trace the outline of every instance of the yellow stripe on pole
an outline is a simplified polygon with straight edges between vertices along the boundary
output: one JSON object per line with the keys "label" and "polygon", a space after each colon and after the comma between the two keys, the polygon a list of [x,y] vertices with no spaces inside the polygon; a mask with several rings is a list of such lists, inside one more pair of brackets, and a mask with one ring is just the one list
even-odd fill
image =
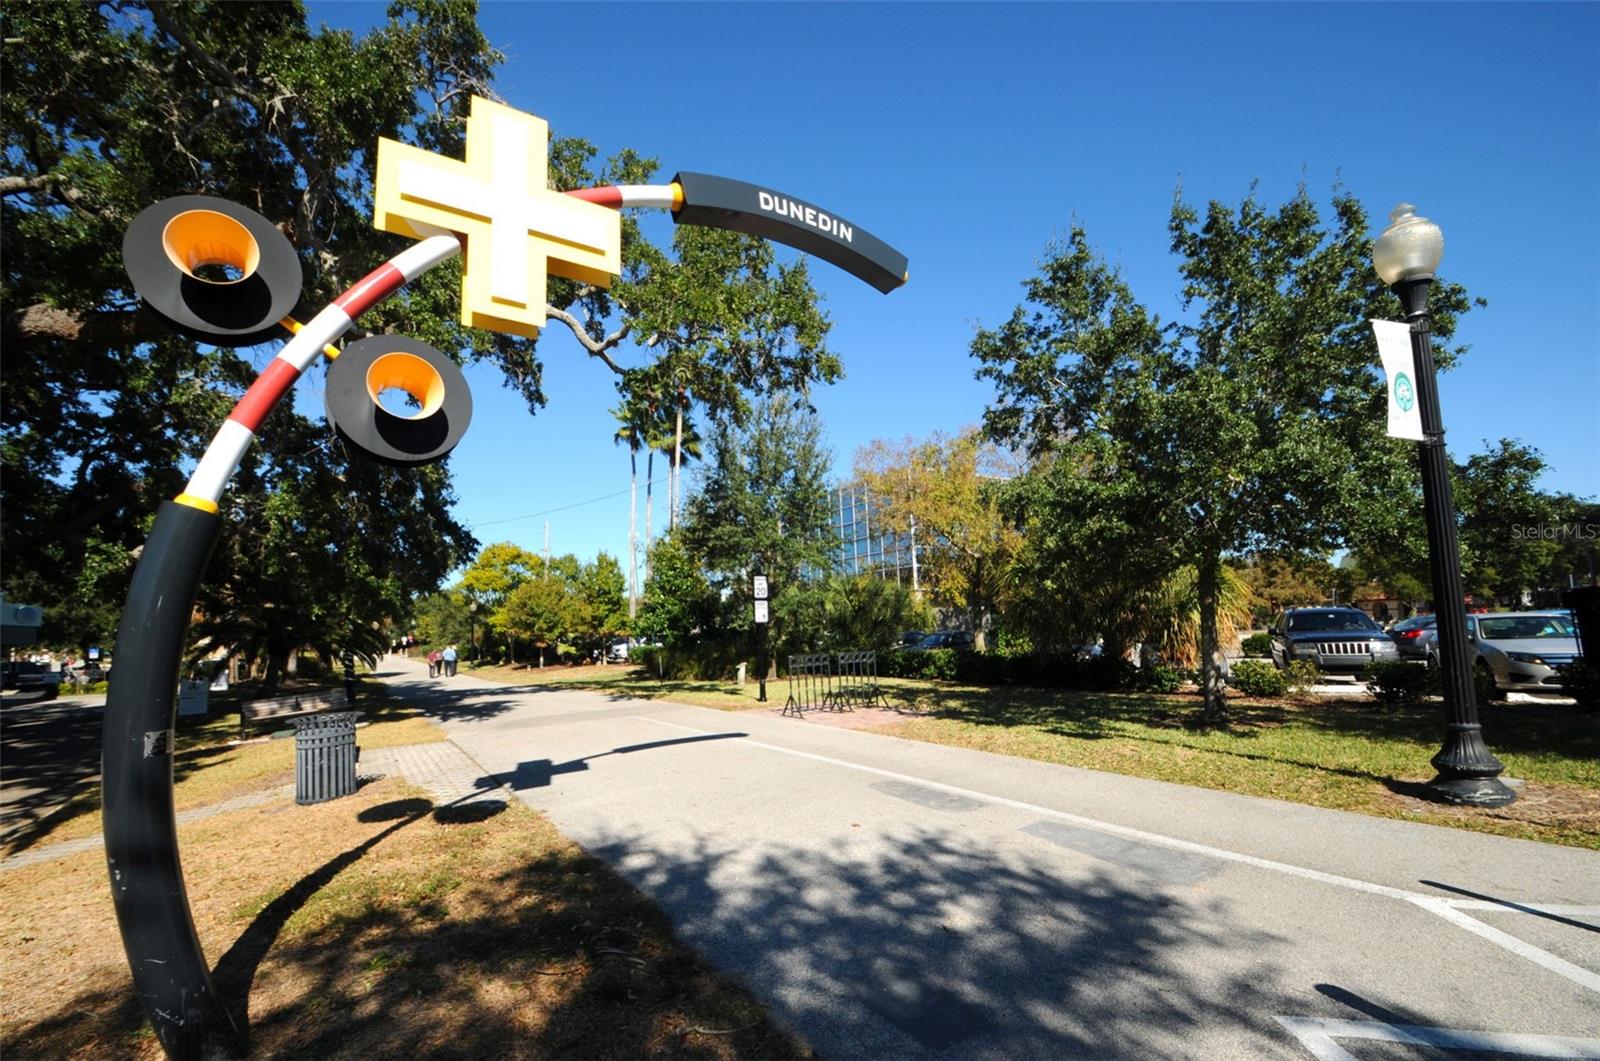
{"label": "yellow stripe on pole", "polygon": [[219,507],[217,503],[206,498],[185,492],[174,497],[174,502],[214,514],[219,514]]}
{"label": "yellow stripe on pole", "polygon": [[[278,323],[292,333],[299,333],[305,326],[293,318],[286,316]],[[340,354],[340,350],[332,345],[325,345],[322,350],[329,360],[335,360]]]}

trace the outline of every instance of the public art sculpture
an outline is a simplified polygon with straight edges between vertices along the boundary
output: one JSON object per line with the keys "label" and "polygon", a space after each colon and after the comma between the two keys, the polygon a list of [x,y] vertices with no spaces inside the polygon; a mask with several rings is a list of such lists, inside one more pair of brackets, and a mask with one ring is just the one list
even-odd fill
{"label": "public art sculpture", "polygon": [[[770,188],[684,171],[662,186],[613,186],[561,192],[548,188],[546,122],[490,100],[472,99],[463,161],[447,159],[392,140],[380,140],[374,193],[376,226],[418,241],[368,275],[303,325],[288,316],[302,291],[300,257],[269,220],[236,203],[205,196],[179,196],[150,206],[131,223],[124,241],[125,269],[142,300],[179,332],[216,346],[256,345],[290,332],[292,336],[239,400],[199,462],[184,491],[160,508],[135,573],[119,626],[115,673],[106,704],[102,769],[104,839],[116,913],[140,1002],[168,1056],[196,1057],[235,1052],[242,1035],[217,996],[193,924],[177,845],[172,766],[175,699],[185,635],[203,572],[222,523],[218,501],[263,420],[318,358],[329,358],[325,411],[346,444],[375,460],[406,466],[440,460],[459,442],[471,419],[472,401],[461,371],[448,355],[414,339],[372,335],[340,349],[333,345],[367,309],[465,248],[460,319],[464,325],[533,337],[545,323],[546,277],[552,274],[606,287],[621,269],[621,207],[668,208],[676,222],[746,232],[793,246],[839,266],[886,294],[906,281],[906,257],[846,219]],[[392,388],[408,393],[418,408],[409,416],[383,408],[378,396]]]}

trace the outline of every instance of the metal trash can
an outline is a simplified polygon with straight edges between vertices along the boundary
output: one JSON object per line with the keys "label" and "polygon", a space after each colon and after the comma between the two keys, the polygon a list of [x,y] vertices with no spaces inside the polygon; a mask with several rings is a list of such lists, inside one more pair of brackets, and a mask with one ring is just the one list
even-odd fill
{"label": "metal trash can", "polygon": [[296,733],[296,803],[304,806],[353,794],[356,789],[356,764],[358,756],[355,724],[361,712],[327,712],[292,720]]}

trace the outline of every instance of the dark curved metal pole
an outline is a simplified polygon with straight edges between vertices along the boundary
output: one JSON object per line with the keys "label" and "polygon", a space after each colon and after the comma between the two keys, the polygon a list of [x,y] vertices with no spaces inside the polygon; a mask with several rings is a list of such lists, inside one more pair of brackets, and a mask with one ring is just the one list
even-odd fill
{"label": "dark curved metal pole", "polygon": [[173,799],[173,742],[177,687],[185,637],[198,587],[222,522],[217,514],[170,501],[162,504],[135,572],[118,631],[111,682],[105,710],[102,758],[103,831],[114,905],[138,996],[167,1055],[178,1059],[237,1054],[243,1050],[242,1036],[215,992],[191,916],[179,855]]}
{"label": "dark curved metal pole", "polygon": [[177,501],[162,504],[140,560],[119,625],[112,682],[106,706],[102,759],[102,817],[108,867],[119,926],[140,1002],[169,1058],[199,1058],[242,1053],[247,1040],[217,997],[192,921],[178,850],[173,800],[172,748],[176,688],[193,601],[221,523],[215,504],[256,428],[308,366],[369,307],[461,250],[456,237],[440,234],[422,240],[370,273],[304,326],[294,324],[295,335],[236,404]]}

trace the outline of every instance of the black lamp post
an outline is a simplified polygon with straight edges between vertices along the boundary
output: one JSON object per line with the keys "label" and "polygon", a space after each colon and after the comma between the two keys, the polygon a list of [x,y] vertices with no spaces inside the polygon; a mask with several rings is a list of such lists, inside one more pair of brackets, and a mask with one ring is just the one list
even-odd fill
{"label": "black lamp post", "polygon": [[1443,252],[1443,238],[1438,226],[1414,213],[1413,205],[1401,202],[1390,215],[1391,223],[1374,244],[1373,261],[1379,275],[1399,296],[1410,328],[1415,365],[1417,398],[1424,436],[1420,449],[1426,524],[1437,624],[1444,701],[1450,718],[1443,747],[1431,760],[1439,774],[1425,786],[1431,796],[1442,801],[1479,806],[1502,806],[1515,800],[1515,793],[1497,778],[1504,766],[1488,749],[1482,738],[1463,603],[1456,524],[1431,342],[1427,297]]}
{"label": "black lamp post", "polygon": [[469,621],[469,646],[471,650],[472,659],[477,662],[478,656],[475,628],[475,614],[478,609],[478,604],[475,600],[468,603]]}

